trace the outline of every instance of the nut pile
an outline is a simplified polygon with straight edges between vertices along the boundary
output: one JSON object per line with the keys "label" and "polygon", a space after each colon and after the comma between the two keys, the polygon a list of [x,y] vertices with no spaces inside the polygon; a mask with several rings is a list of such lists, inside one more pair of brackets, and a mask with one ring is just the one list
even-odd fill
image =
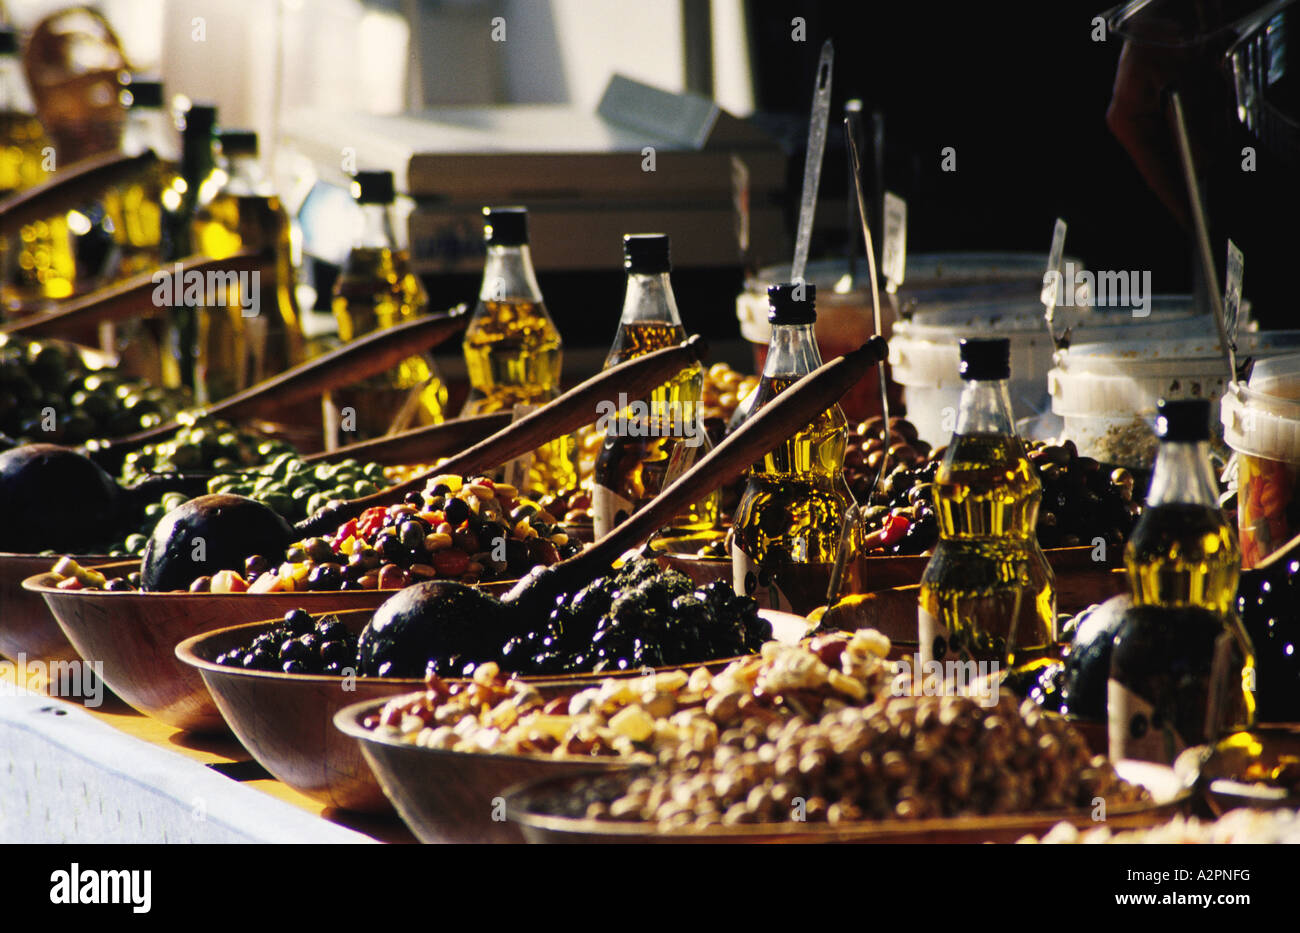
{"label": "nut pile", "polygon": [[495,664],[479,665],[471,683],[447,683],[431,675],[425,694],[393,699],[369,725],[420,746],[465,752],[544,755],[555,757],[592,756],[644,757],[685,748],[707,753],[744,722],[779,723],[874,701],[888,688],[893,666],[883,660],[889,649],[888,639],[873,630],[822,636],[797,646],[768,642],[759,658],[734,662],[716,675],[703,668],[652,673],[633,678],[611,679],[569,697],[545,701],[536,688],[517,679],[503,680]]}
{"label": "nut pile", "polygon": [[1105,825],[1082,831],[1069,823],[1059,823],[1040,840],[1028,836],[1018,841],[1023,843],[1070,844],[1300,844],[1300,812],[1284,809],[1265,811],[1242,808],[1228,812],[1213,822],[1176,814],[1169,822],[1152,827],[1114,832]]}
{"label": "nut pile", "polygon": [[1064,810],[1085,807],[1100,796],[1112,807],[1146,800],[1146,791],[1121,780],[1104,757],[1090,757],[1083,739],[1062,721],[1043,716],[1031,703],[1020,707],[1005,694],[991,707],[967,697],[885,697],[865,707],[845,707],[811,722],[801,718],[769,723],[752,717],[722,734],[711,752],[681,746],[646,774],[596,779],[581,786],[584,790],[535,799],[532,808],[564,816],[653,823],[662,831],[701,830],[724,825],[802,821],[837,824],[866,820],[904,820]]}

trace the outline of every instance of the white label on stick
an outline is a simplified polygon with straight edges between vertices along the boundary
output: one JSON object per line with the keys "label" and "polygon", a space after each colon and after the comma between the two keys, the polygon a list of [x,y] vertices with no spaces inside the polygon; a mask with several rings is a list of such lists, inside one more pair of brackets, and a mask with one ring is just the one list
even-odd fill
{"label": "white label on stick", "polygon": [[1041,296],[1041,301],[1048,309],[1049,316],[1055,308],[1061,294],[1062,285],[1060,268],[1064,252],[1067,224],[1062,218],[1056,218],[1054,230]]}
{"label": "white label on stick", "polygon": [[896,288],[904,282],[906,262],[906,243],[907,209],[906,201],[891,192],[885,192],[883,201],[884,237],[882,254],[882,264],[884,276],[891,287]]}
{"label": "white label on stick", "polygon": [[1224,326],[1230,343],[1235,349],[1236,345],[1244,265],[1244,256],[1240,249],[1229,238],[1228,245],[1225,291],[1223,304]]}

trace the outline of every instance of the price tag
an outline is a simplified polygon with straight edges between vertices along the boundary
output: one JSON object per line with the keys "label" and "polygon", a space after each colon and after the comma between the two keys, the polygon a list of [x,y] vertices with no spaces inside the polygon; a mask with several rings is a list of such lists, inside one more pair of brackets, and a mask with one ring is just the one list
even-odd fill
{"label": "price tag", "polygon": [[885,192],[883,200],[884,228],[884,238],[882,254],[882,270],[891,290],[902,284],[904,280],[906,260],[906,241],[907,207],[905,200],[890,192]]}
{"label": "price tag", "polygon": [[1231,347],[1235,350],[1237,345],[1237,336],[1244,264],[1244,255],[1229,238],[1225,289],[1223,304],[1224,326]]}
{"label": "price tag", "polygon": [[[529,474],[533,464],[535,452],[531,451],[518,457],[506,464],[504,471],[504,478],[506,483],[515,487],[520,490],[529,489]],[[523,403],[516,403],[512,409],[512,424],[519,421],[537,408],[535,404]]]}
{"label": "price tag", "polygon": [[1049,322],[1061,294],[1062,285],[1060,268],[1063,256],[1067,225],[1063,219],[1056,218],[1046,273],[1040,300],[1047,308]]}

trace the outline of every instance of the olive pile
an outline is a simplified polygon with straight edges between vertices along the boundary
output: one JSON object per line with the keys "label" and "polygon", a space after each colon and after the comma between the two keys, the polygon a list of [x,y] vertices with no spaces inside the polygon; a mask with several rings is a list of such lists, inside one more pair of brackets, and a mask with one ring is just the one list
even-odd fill
{"label": "olive pile", "polygon": [[725,581],[714,581],[697,589],[690,579],[677,571],[664,570],[651,558],[635,556],[614,572],[596,579],[556,607],[541,628],[510,639],[501,650],[501,669],[518,674],[550,675],[585,672],[614,672],[646,667],[686,665],[755,652],[771,637],[771,624],[759,616],[757,602],[748,596],[737,596]]}
{"label": "olive pile", "polygon": [[288,521],[295,522],[310,516],[332,501],[359,498],[373,494],[388,486],[383,466],[375,463],[362,463],[350,458],[335,464],[311,465],[300,459],[291,449],[286,451],[275,442],[264,442],[259,448],[275,458],[269,462],[237,475],[219,475],[208,482],[208,492],[241,495],[256,499],[271,507]]}
{"label": "olive pile", "polygon": [[1256,719],[1261,722],[1300,722],[1300,614],[1296,611],[1300,602],[1300,560],[1280,560],[1268,568],[1246,571],[1241,576],[1238,588],[1237,611],[1255,650],[1256,672]]}
{"label": "olive pile", "polygon": [[[851,442],[846,455],[845,476],[857,501],[867,504],[864,513],[865,527],[884,553],[916,555],[932,549],[938,539],[938,523],[933,503],[933,484],[947,447],[932,450],[916,437],[915,427],[901,419],[891,419],[889,469],[878,492],[873,487],[881,459],[885,456],[879,417],[857,425],[858,442]],[[1106,542],[1107,553],[1119,555],[1141,507],[1134,497],[1135,477],[1124,468],[1108,472],[1094,459],[1079,456],[1073,441],[1058,446],[1028,441],[1025,446],[1043,489],[1036,530],[1039,543],[1044,548],[1090,545],[1098,536]]]}
{"label": "olive pile", "polygon": [[91,371],[76,353],[57,343],[25,342],[12,339],[0,345],[0,433],[12,444],[38,442],[76,445],[93,438],[122,436],[155,426],[172,417],[185,400],[173,392],[120,378],[111,370]]}
{"label": "olive pile", "polygon": [[258,635],[249,644],[229,650],[216,657],[217,664],[253,670],[280,672],[290,674],[338,675],[356,669],[357,637],[335,616],[323,615],[316,621],[303,609],[287,612],[282,622],[269,631]]}
{"label": "olive pile", "polygon": [[128,454],[125,458],[122,477],[124,481],[130,482],[153,473],[177,473],[234,470],[259,465],[284,452],[292,453],[293,448],[284,441],[268,440],[255,433],[239,429],[224,421],[205,417],[183,426],[172,436],[155,444],[150,444]]}

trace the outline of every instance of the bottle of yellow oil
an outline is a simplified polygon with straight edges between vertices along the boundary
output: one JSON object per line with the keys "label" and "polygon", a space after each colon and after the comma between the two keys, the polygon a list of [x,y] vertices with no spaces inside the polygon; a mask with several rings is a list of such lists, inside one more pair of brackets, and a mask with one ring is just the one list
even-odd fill
{"label": "bottle of yellow oil", "polygon": [[[351,190],[360,210],[360,227],[332,291],[332,308],[342,343],[417,317],[427,312],[428,298],[422,284],[410,270],[408,257],[396,248],[390,212],[396,197],[392,172],[368,171],[355,174]],[[405,359],[395,370],[333,392],[326,402],[327,442],[345,444],[384,434],[397,422],[399,427],[439,423],[444,417],[447,390],[430,356],[420,355]]]}
{"label": "bottle of yellow oil", "polygon": [[202,184],[192,226],[192,241],[200,254],[221,259],[246,249],[274,256],[274,281],[264,283],[261,272],[224,278],[235,283],[235,289],[227,288],[224,305],[206,305],[200,315],[200,364],[208,400],[216,400],[281,372],[303,359],[300,319],[295,293],[296,277],[291,255],[289,218],[258,160],[258,135],[252,131],[224,130],[218,134],[220,160],[218,169]]}
{"label": "bottle of yellow oil", "polygon": [[[595,463],[593,498],[594,533],[600,539],[657,494],[711,449],[700,413],[704,374],[700,363],[694,363],[651,393],[648,400],[621,407],[605,429],[605,437]],[[670,243],[666,234],[625,235],[624,240],[624,264],[627,274],[625,297],[617,333],[605,363],[606,368],[647,353],[682,343],[686,337],[670,282]],[[691,504],[670,524],[673,532],[690,533],[713,529],[718,524],[719,492],[715,491],[701,501]]]}
{"label": "bottle of yellow oil", "polygon": [[[546,308],[535,274],[531,254],[526,210],[521,207],[487,207],[483,208],[486,256],[479,298],[464,337],[463,348],[471,389],[460,415],[468,416],[507,411],[520,415],[559,396],[562,359],[562,340]],[[541,447],[516,463],[510,477],[529,492],[544,493],[576,487],[576,451],[573,439],[566,436]]]}
{"label": "bottle of yellow oil", "polygon": [[[57,167],[57,154],[35,114],[23,75],[18,33],[10,27],[0,27],[0,197],[15,193],[45,180]],[[60,215],[25,224],[12,242],[4,243],[3,298],[6,304],[65,298],[75,290],[76,267],[72,233],[66,216]]]}
{"label": "bottle of yellow oil", "polygon": [[1155,432],[1160,442],[1144,509],[1123,552],[1133,600],[1113,639],[1108,686],[1109,750],[1113,756],[1171,763],[1184,748],[1218,739],[1232,728],[1251,726],[1254,715],[1254,650],[1235,610],[1241,558],[1236,533],[1219,508],[1216,483],[1210,461],[1210,402],[1204,398],[1159,402]]}
{"label": "bottle of yellow oil", "polygon": [[1054,576],[1037,541],[1035,530],[1042,488],[1014,427],[1008,390],[1010,345],[1006,339],[964,339],[960,348],[962,388],[954,433],[936,477],[934,495],[940,538],[923,574],[920,591],[919,632],[921,662],[959,660],[995,663],[1006,669],[1050,657],[1056,649],[1056,605]]}
{"label": "bottle of yellow oil", "polygon": [[[842,471],[848,435],[847,419],[836,403],[750,468],[733,523],[733,582],[736,593],[753,595],[766,607],[806,613],[824,602],[831,569],[836,560],[845,513],[854,503]],[[764,369],[756,390],[752,413],[756,414],[776,396],[822,364],[814,331],[816,290],[810,283],[773,285],[768,291],[771,336]],[[860,539],[856,530],[847,541],[856,550]],[[851,567],[853,554],[845,556]]]}

